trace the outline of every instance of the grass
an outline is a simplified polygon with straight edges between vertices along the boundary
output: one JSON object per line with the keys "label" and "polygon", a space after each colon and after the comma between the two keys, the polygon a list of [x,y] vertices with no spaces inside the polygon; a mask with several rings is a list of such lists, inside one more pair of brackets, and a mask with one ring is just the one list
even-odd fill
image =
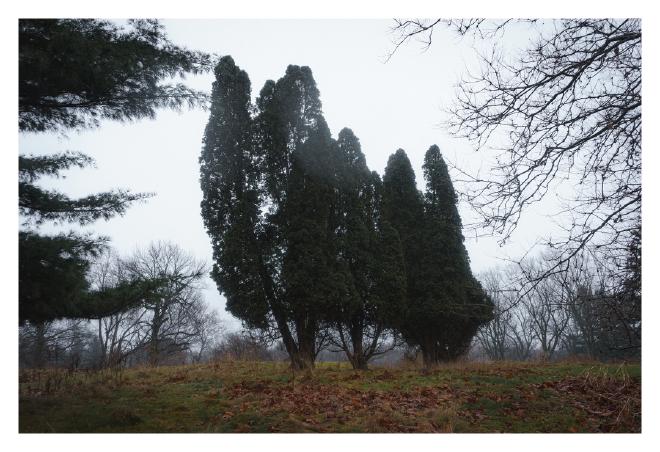
{"label": "grass", "polygon": [[611,365],[583,362],[550,363],[475,363],[444,365],[430,371],[419,369],[378,369],[356,372],[343,363],[320,363],[313,372],[293,373],[285,363],[249,362],[223,362],[212,364],[94,372],[54,370],[29,370],[20,372],[19,432],[639,432],[641,427],[641,372],[639,364]]}

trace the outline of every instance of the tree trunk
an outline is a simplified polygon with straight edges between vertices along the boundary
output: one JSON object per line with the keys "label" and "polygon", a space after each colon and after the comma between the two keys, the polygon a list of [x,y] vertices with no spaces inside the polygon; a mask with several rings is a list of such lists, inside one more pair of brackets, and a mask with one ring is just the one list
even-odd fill
{"label": "tree trunk", "polygon": [[364,334],[361,326],[354,328],[351,332],[351,341],[353,349],[352,353],[349,356],[349,360],[353,368],[357,370],[368,370],[368,360],[365,354],[363,346],[363,336]]}
{"label": "tree trunk", "polygon": [[47,349],[45,335],[45,331],[46,327],[44,322],[40,322],[35,324],[35,335],[36,333],[33,361],[34,359],[34,367],[39,368],[44,368],[46,365],[46,355]]}
{"label": "tree trunk", "polygon": [[306,329],[299,329],[300,333],[298,335],[297,357],[295,363],[292,359],[292,363],[299,367],[296,368],[303,370],[315,368],[316,350],[316,336],[314,331],[310,331]]}

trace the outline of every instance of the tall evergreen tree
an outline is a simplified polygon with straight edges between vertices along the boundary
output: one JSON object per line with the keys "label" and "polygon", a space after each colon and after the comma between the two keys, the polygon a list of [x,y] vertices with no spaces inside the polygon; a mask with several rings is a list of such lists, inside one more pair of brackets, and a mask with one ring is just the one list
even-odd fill
{"label": "tall evergreen tree", "polygon": [[389,157],[383,178],[382,216],[398,233],[402,245],[406,278],[406,290],[409,304],[417,297],[417,279],[419,260],[423,247],[421,240],[421,225],[423,224],[424,212],[423,194],[416,187],[415,175],[411,164],[404,150],[399,149]]}
{"label": "tall evergreen tree", "polygon": [[338,135],[339,161],[339,184],[337,208],[337,259],[344,283],[342,292],[328,313],[328,317],[336,330],[336,345],[343,349],[354,368],[366,369],[369,360],[382,351],[384,333],[392,329],[395,322],[402,314],[405,303],[405,285],[401,244],[395,230],[381,218],[382,200],[382,183],[377,173],[369,171],[358,139],[350,129],[343,129]]}
{"label": "tall evergreen tree", "polygon": [[227,56],[221,59],[215,69],[216,80],[213,85],[210,118],[205,131],[203,149],[200,158],[200,181],[203,194],[201,209],[205,226],[211,239],[214,261],[212,276],[219,288],[227,297],[227,309],[252,328],[266,327],[268,307],[262,286],[260,256],[257,240],[257,228],[259,212],[258,175],[255,169],[250,98],[250,82],[247,74],[238,68],[231,57]]}
{"label": "tall evergreen tree", "polygon": [[440,361],[455,359],[466,352],[472,338],[481,324],[489,319],[492,308],[489,300],[470,271],[469,260],[463,242],[460,217],[456,205],[456,196],[444,162],[437,146],[432,146],[426,153],[424,165],[426,191],[424,195],[416,189],[414,173],[404,151],[400,150],[390,157],[384,179],[384,198],[385,214],[400,234],[404,248],[408,301],[406,314],[399,327],[404,337],[410,344],[420,347],[426,365],[432,365]]}
{"label": "tall evergreen tree", "polygon": [[[446,165],[438,147],[434,145],[426,151],[423,168],[426,183],[425,200],[425,214],[422,240],[425,252],[421,256],[421,276],[418,288],[420,294],[417,317],[421,319],[434,319],[435,325],[429,325],[423,340],[427,343],[422,349],[425,361],[429,364],[458,358],[467,351],[474,336],[480,326],[492,318],[492,303],[477,280],[472,274],[462,232],[462,225],[457,206],[457,199]],[[416,317],[415,313],[411,313],[411,318]]]}
{"label": "tall evergreen tree", "polygon": [[246,74],[235,66],[230,57],[224,57],[216,69],[216,80],[212,97],[211,116],[205,134],[204,150],[200,159],[204,197],[202,214],[214,248],[215,263],[213,275],[219,288],[227,297],[229,311],[245,322],[247,326],[275,332],[282,340],[295,368],[312,367],[318,348],[318,334],[322,325],[325,301],[332,296],[338,283],[333,264],[332,237],[335,175],[333,163],[336,147],[321,112],[319,94],[309,67],[289,66],[284,77],[277,82],[267,81],[257,100],[257,115],[250,117],[249,82]]}

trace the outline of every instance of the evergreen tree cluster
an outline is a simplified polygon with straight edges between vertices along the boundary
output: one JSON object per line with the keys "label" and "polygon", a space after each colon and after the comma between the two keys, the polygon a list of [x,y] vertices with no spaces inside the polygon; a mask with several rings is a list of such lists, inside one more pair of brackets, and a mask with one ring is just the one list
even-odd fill
{"label": "evergreen tree cluster", "polygon": [[209,122],[206,128],[200,160],[200,182],[203,193],[202,216],[212,244],[214,259],[212,277],[227,300],[227,309],[249,328],[258,329],[281,339],[295,368],[311,368],[318,352],[328,338],[345,351],[354,368],[366,368],[368,360],[382,350],[384,333],[392,333],[421,350],[427,365],[457,358],[466,351],[477,329],[492,317],[492,304],[471,272],[464,244],[454,190],[438,146],[433,146],[427,151],[424,166],[425,194],[416,189],[415,174],[404,151],[399,149],[389,160],[383,178],[369,170],[357,136],[345,127],[334,140],[323,116],[319,92],[309,68],[290,65],[281,80],[267,81],[253,105],[249,77],[228,55],[216,65]]}

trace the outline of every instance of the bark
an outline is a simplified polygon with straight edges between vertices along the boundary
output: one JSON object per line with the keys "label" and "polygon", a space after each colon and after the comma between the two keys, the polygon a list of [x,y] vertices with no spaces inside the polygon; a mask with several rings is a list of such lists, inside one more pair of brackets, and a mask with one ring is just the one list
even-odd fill
{"label": "bark", "polygon": [[44,368],[46,365],[46,356],[47,348],[46,344],[45,331],[46,327],[44,323],[40,322],[35,325],[35,335],[36,333],[34,352],[34,366],[37,368]]}

